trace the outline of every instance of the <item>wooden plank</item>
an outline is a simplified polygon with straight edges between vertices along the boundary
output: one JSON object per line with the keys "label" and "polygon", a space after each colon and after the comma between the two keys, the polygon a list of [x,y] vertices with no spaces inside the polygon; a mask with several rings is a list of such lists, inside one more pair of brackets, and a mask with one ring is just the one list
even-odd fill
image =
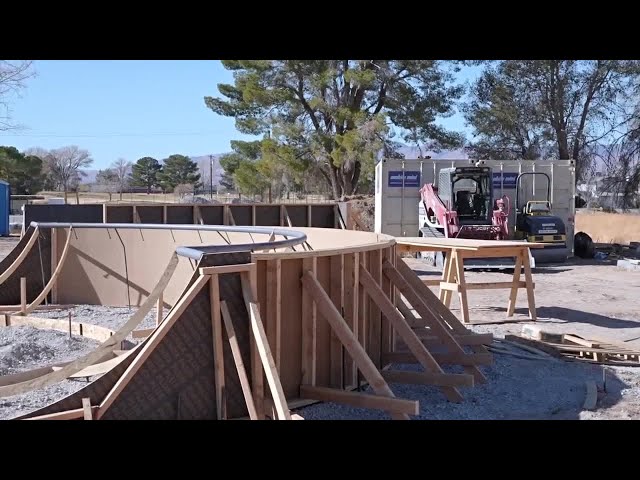
{"label": "wooden plank", "polygon": [[306,385],[300,385],[300,394],[302,398],[306,398],[313,399],[325,402],[332,402],[344,404],[360,408],[379,409],[399,414],[414,415],[419,415],[419,402],[417,401],[385,397],[357,392],[353,392],[323,387],[318,387]]}
{"label": "wooden plank", "polygon": [[442,282],[443,283],[442,279],[422,279],[422,282],[427,286],[441,286]]}
{"label": "wooden plank", "polygon": [[210,304],[212,325],[213,341],[214,363],[214,373],[217,417],[219,420],[226,419],[226,400],[225,377],[222,326],[219,284],[219,276],[216,274],[210,276],[209,284],[210,292]]}
{"label": "wooden plank", "polygon": [[247,264],[240,264],[226,265],[210,267],[201,267],[199,270],[201,275],[211,275],[218,274],[247,272],[251,271],[256,267],[256,263],[249,263]]}
{"label": "wooden plank", "polygon": [[247,407],[250,419],[257,420],[258,416],[253,398],[248,376],[244,364],[240,348],[231,316],[225,301],[220,302],[222,316],[224,323],[236,368]]}
{"label": "wooden plank", "polygon": [[[375,298],[371,298],[371,294],[369,295],[368,312],[369,335],[368,339],[369,343],[368,353],[378,368],[382,368],[381,361],[381,338],[382,334],[381,315],[381,310]],[[380,287],[382,275],[382,261],[380,249],[369,252],[368,258],[367,271],[362,273],[369,276],[367,280],[370,282],[370,287],[376,286],[376,296],[380,294],[380,298],[388,299]],[[394,312],[393,304],[389,303]],[[362,274],[360,279],[362,283]]]}
{"label": "wooden plank", "polygon": [[109,371],[126,359],[135,349],[127,351],[127,354],[115,356],[115,357],[100,363],[95,364],[85,368],[69,376],[68,378],[86,378],[94,376],[103,374]]}
{"label": "wooden plank", "polygon": [[[432,357],[441,365],[459,365],[466,366],[489,365],[493,362],[493,356],[489,353],[478,353],[461,355],[458,353],[431,353]],[[418,362],[413,353],[405,352],[392,352],[384,356],[385,363],[414,364]]]}
{"label": "wooden plank", "polygon": [[[380,263],[381,287],[385,294],[395,306],[396,298],[395,291],[388,277],[382,274],[382,262],[386,260],[391,261],[396,257],[393,251],[393,247],[384,249],[382,255]],[[386,317],[382,314],[381,323],[381,352],[387,353],[394,350],[393,343],[394,333],[392,325]]]}
{"label": "wooden plank", "polygon": [[[446,340],[444,344],[455,351],[462,351],[461,347],[457,344],[451,343],[451,339],[443,332],[445,331],[450,334],[452,330],[455,334],[468,334],[472,333],[436,296],[432,291],[421,282],[419,278],[403,260],[398,257],[396,263],[397,271],[402,274],[402,277],[412,291],[416,294],[414,299],[423,305],[422,307],[430,312],[434,320],[444,328],[444,331],[435,332],[434,333]],[[482,383],[486,382],[486,376],[476,367],[465,367],[465,372],[473,374],[476,383]],[[484,345],[478,346],[472,346],[471,349],[474,353],[489,353]],[[422,319],[426,326],[428,320]]]}
{"label": "wooden plank", "polygon": [[[343,255],[344,260],[343,271],[344,318],[349,328],[357,338],[358,299],[359,277],[359,269],[358,253],[352,253]],[[348,353],[345,354],[345,383],[349,385],[356,385],[357,379],[357,366]]]}
{"label": "wooden plank", "polygon": [[516,303],[517,301],[518,287],[521,282],[520,279],[522,267],[522,254],[520,253],[516,258],[512,282],[512,285],[509,298],[509,302],[507,310],[507,317],[511,317],[514,315]]}
{"label": "wooden plank", "polygon": [[[493,339],[493,334],[487,334],[453,335],[458,343],[462,346],[491,345]],[[421,340],[425,346],[432,346],[443,345],[443,341],[440,337],[431,335],[429,331],[423,328],[414,329],[414,331]]]}
{"label": "wooden plank", "polygon": [[[362,346],[352,332],[341,315],[337,310],[322,287],[317,281],[311,272],[306,271],[302,277],[302,282],[303,286],[311,295],[322,314],[331,326],[344,346],[349,352],[373,390],[379,395],[391,398],[395,398],[395,396],[378,370],[371,360]],[[406,414],[401,414],[391,413],[393,419],[410,419]]]}
{"label": "wooden plank", "polygon": [[[250,345],[251,366],[252,374],[252,390],[257,414],[259,419],[265,419],[264,373],[263,364],[260,357],[259,347],[254,335],[249,335]],[[242,291],[246,309],[251,322],[251,304],[257,301],[257,278],[256,280],[257,269],[254,268],[251,272],[242,272],[240,275],[242,286]]]}
{"label": "wooden plank", "polygon": [[[27,420],[73,420],[77,419],[84,418],[85,412],[85,408],[81,408],[77,409],[69,410],[66,411],[43,415],[35,417],[24,419]],[[92,413],[92,417],[95,417],[99,407],[95,407],[91,407]]]}
{"label": "wooden plank", "polygon": [[251,325],[251,329],[264,371],[270,389],[271,397],[278,415],[278,420],[290,420],[290,414],[274,360],[269,345],[266,333],[260,317],[260,313],[256,301],[255,292],[251,291],[253,287],[251,282],[247,273],[241,274],[243,294],[248,305],[247,308],[249,313]]}
{"label": "wooden plank", "polygon": [[[474,290],[497,289],[508,289],[513,287],[513,282],[509,281],[510,282],[495,282],[473,283],[466,283],[466,290]],[[518,288],[526,288],[526,281],[520,281],[516,283]],[[535,288],[535,284],[532,284],[532,288]]]}
{"label": "wooden plank", "polygon": [[[427,349],[408,324],[367,271],[362,270],[360,276],[360,281],[370,297],[383,312],[420,364],[429,372],[444,374],[444,372],[438,363]],[[443,392],[447,399],[453,402],[460,402],[463,398],[461,394],[453,387],[443,386]]]}
{"label": "wooden plank", "polygon": [[462,318],[464,323],[468,323],[470,321],[467,295],[465,274],[464,269],[464,258],[462,252],[453,251],[453,260],[455,264],[455,272],[459,288],[458,293]]}
{"label": "wooden plank", "polygon": [[564,334],[563,338],[567,341],[580,345],[585,346],[592,348],[598,348],[600,347],[600,343],[587,340],[577,336],[569,334]]}
{"label": "wooden plank", "polygon": [[596,383],[590,380],[585,382],[586,390],[586,395],[583,407],[584,410],[593,410],[596,408],[597,400],[597,390]]}
{"label": "wooden plank", "polygon": [[[338,388],[344,388],[343,369],[343,349],[339,339],[334,331],[330,331],[330,386]],[[343,255],[335,255],[331,256],[330,275],[330,293],[331,299],[334,305],[339,311],[343,311]]]}
{"label": "wooden plank", "polygon": [[[302,384],[316,385],[316,358],[317,340],[316,336],[317,322],[317,310],[316,305],[308,291],[303,290],[302,295],[302,372]],[[303,275],[309,272],[315,276],[317,265],[316,257],[308,257],[303,259]]]}
{"label": "wooden plank", "polygon": [[[58,242],[57,235],[58,229],[54,228],[50,228],[51,242],[51,264],[50,271],[53,272],[56,270],[58,262]],[[57,305],[58,301],[58,295],[57,280],[53,286],[51,290],[51,302]],[[105,215],[106,213],[106,204],[105,206]],[[105,224],[106,222],[106,216],[105,218]]]}
{"label": "wooden plank", "polygon": [[12,263],[4,272],[0,273],[0,285],[6,281],[22,263],[29,253],[33,247],[39,235],[39,227],[35,227],[31,237],[28,242],[18,256]]}
{"label": "wooden plank", "polygon": [[[403,276],[399,270],[388,262],[386,262],[383,267],[384,272],[407,299],[420,316],[433,331],[434,334],[442,338],[444,343],[449,349],[460,357],[464,357],[466,354],[462,348],[457,342],[449,329],[443,325],[438,317],[437,312],[430,306],[437,303],[433,294],[419,279],[412,271]],[[410,279],[417,282],[419,286],[427,290],[433,300],[427,303],[426,299],[419,297],[410,284],[408,283]],[[474,368],[472,372],[476,381],[487,381],[480,369]],[[406,268],[410,270],[404,261],[398,260],[398,268]],[[437,362],[441,362],[434,356]]]}
{"label": "wooden plank", "polygon": [[84,420],[93,420],[93,416],[90,398],[82,398],[83,412],[83,414]]}
{"label": "wooden plank", "polygon": [[392,370],[386,370],[381,373],[386,381],[390,383],[425,385],[430,385],[442,387],[474,387],[474,380],[472,375],[464,374],[455,374],[424,372],[406,371]]}
{"label": "wooden plank", "polygon": [[281,320],[282,300],[281,277],[281,259],[266,262],[266,296],[268,304],[266,305],[267,319],[267,328],[271,339],[271,343],[275,351],[275,359],[277,370],[281,375]]}
{"label": "wooden plank", "polygon": [[535,297],[533,285],[533,281],[530,262],[529,252],[524,250],[523,249],[522,256],[522,260],[525,278],[526,286],[528,307],[529,311],[529,315],[532,321],[537,321],[537,318],[535,302]]}
{"label": "wooden plank", "polygon": [[21,277],[20,280],[20,293],[21,305],[20,312],[23,316],[27,314],[27,281],[26,277]]}

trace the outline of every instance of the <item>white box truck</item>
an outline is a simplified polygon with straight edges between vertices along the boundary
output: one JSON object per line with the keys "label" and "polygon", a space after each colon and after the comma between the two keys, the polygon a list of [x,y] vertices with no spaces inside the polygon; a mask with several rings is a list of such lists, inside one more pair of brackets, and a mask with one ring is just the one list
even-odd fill
{"label": "white box truck", "polygon": [[514,237],[516,221],[515,199],[516,195],[516,179],[523,173],[545,173],[546,177],[542,175],[527,175],[520,177],[520,198],[541,201],[546,200],[548,187],[552,215],[562,220],[566,229],[566,244],[569,256],[573,256],[573,250],[575,227],[575,163],[571,160],[537,160],[533,161],[495,160],[480,161],[467,159],[454,160],[416,159],[383,159],[376,165],[375,176],[375,231],[399,237],[421,236],[421,227],[419,213],[421,202],[420,188],[430,183],[438,187],[440,169],[476,166],[490,167],[492,176],[493,198],[508,197],[510,205],[508,220],[510,238]]}

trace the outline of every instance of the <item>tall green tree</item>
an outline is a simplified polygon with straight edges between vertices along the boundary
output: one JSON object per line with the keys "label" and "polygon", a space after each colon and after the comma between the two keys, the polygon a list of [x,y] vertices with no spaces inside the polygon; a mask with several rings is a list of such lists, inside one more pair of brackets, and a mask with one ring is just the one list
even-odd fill
{"label": "tall green tree", "polygon": [[598,60],[509,60],[487,63],[479,79],[472,87],[470,99],[465,108],[465,117],[473,128],[476,141],[472,146],[481,157],[499,156],[510,158],[535,159],[544,156],[576,160],[576,179],[581,179],[586,171],[599,143],[612,141],[619,129],[630,120],[629,102],[638,73],[638,61]]}
{"label": "tall green tree", "polygon": [[136,162],[131,168],[130,180],[132,185],[147,188],[147,194],[151,194],[151,189],[159,185],[159,179],[158,177],[162,170],[162,166],[155,158],[149,157],[144,157],[137,160]]}
{"label": "tall green tree", "polygon": [[42,159],[34,155],[28,155],[26,156],[14,147],[2,146],[0,149],[0,178],[10,183],[13,194],[36,194],[42,189],[43,183],[43,164]]}
{"label": "tall green tree", "polygon": [[225,188],[229,190],[235,189],[236,185],[234,181],[234,174],[243,161],[256,161],[260,158],[261,152],[261,141],[253,141],[249,142],[243,141],[231,141],[232,152],[221,156],[219,160],[221,166],[224,170],[220,183]]}
{"label": "tall green tree", "polygon": [[444,62],[429,60],[230,60],[222,62],[225,68],[234,72],[235,84],[219,84],[218,89],[223,98],[205,97],[205,104],[217,114],[234,117],[239,132],[255,135],[268,134],[273,142],[272,153],[275,158],[294,159],[319,170],[331,187],[335,198],[353,194],[357,190],[364,162],[373,164],[381,149],[395,133],[401,134],[404,139],[413,143],[428,143],[431,148],[441,146],[446,147],[461,144],[460,135],[447,131],[436,123],[437,118],[453,114],[454,101],[462,94],[462,88],[449,84],[453,79]]}
{"label": "tall green tree", "polygon": [[200,176],[197,163],[193,161],[188,157],[183,155],[175,154],[165,158],[162,172],[158,173],[158,178],[163,187],[169,190],[173,190],[178,185],[192,185],[195,187],[199,184]]}

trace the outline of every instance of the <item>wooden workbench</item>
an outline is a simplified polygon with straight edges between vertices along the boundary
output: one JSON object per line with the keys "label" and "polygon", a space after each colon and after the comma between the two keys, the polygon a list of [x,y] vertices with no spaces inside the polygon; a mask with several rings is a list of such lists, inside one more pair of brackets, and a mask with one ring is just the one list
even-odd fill
{"label": "wooden workbench", "polygon": [[[439,298],[446,306],[450,306],[452,292],[457,292],[459,296],[463,322],[470,323],[467,296],[467,290],[482,289],[510,289],[507,317],[513,317],[519,287],[526,288],[530,319],[536,322],[536,315],[534,291],[529,254],[529,248],[543,248],[545,244],[520,241],[500,241],[421,237],[397,237],[397,251],[410,253],[431,251],[445,253],[445,261],[441,280],[422,280],[427,286],[440,286]],[[489,282],[467,283],[464,274],[464,260],[468,258],[500,258],[503,257],[515,257],[515,267],[512,282]],[[524,282],[520,277],[524,272]]]}

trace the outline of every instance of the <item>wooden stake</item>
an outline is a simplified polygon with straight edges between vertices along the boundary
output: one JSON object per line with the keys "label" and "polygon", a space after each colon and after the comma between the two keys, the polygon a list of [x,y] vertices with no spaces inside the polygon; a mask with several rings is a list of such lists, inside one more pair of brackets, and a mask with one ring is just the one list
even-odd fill
{"label": "wooden stake", "polygon": [[21,276],[20,281],[20,289],[21,305],[21,309],[20,311],[22,315],[26,315],[27,311],[27,287],[26,278]]}

